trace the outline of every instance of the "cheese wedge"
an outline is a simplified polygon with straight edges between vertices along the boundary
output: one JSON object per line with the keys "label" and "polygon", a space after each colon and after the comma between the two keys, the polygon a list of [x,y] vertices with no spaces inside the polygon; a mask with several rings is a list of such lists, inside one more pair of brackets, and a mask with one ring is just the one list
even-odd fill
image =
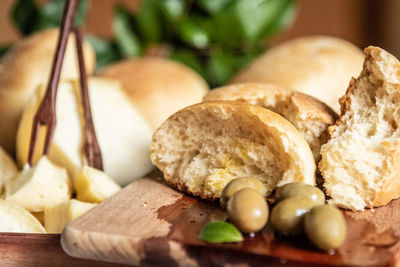
{"label": "cheese wedge", "polygon": [[73,180],[73,184],[75,188],[77,196],[77,199],[82,201],[98,203],[113,195],[121,189],[121,187],[113,181],[113,179],[103,172],[85,165],[82,170],[75,175]]}
{"label": "cheese wedge", "polygon": [[6,183],[5,189],[5,199],[11,201],[20,205],[31,212],[39,212],[43,211],[45,207],[52,206],[70,199],[71,191],[70,181],[65,169],[57,166],[50,162],[46,156],[43,156],[33,168],[26,168],[18,174],[12,179]]}
{"label": "cheese wedge", "polygon": [[61,233],[67,224],[80,216],[97,205],[93,203],[87,203],[73,199],[70,200],[51,207],[46,207],[44,212],[45,228],[48,233]]}
{"label": "cheese wedge", "polygon": [[[139,113],[124,93],[117,82],[102,78],[90,78],[88,82],[89,88],[89,94],[92,114],[97,137],[102,154],[104,168],[106,173],[112,177],[119,185],[125,185],[149,172],[153,168],[149,156],[149,146],[152,133],[152,129],[144,118]],[[80,90],[76,81],[60,82],[56,104],[57,124],[48,157],[55,163],[66,168],[72,178],[86,163],[83,147],[84,143],[84,122],[81,104]],[[17,159],[20,166],[26,164],[33,118],[44,92],[44,87],[40,86],[24,112],[19,127],[17,139]],[[43,131],[39,136],[34,158],[35,163],[41,155],[45,136]]]}
{"label": "cheese wedge", "polygon": [[0,147],[0,196],[3,191],[4,183],[6,182],[14,176],[17,172],[18,171],[16,165],[14,161],[2,147]]}

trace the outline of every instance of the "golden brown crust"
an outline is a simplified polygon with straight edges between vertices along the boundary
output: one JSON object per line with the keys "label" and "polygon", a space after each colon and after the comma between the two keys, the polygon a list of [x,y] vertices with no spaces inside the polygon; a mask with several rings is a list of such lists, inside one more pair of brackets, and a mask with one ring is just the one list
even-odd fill
{"label": "golden brown crust", "polygon": [[273,83],[240,83],[238,84],[233,84],[214,89],[207,94],[203,99],[205,101],[216,101],[220,100],[225,101],[239,101],[257,105],[271,109],[271,101],[274,103],[287,100],[292,103],[302,116],[309,118],[317,119],[324,123],[330,124],[334,123],[338,116],[331,108],[324,103],[313,97],[300,92],[295,91]]}
{"label": "golden brown crust", "polygon": [[135,105],[154,127],[157,128],[170,115],[182,108],[200,102],[202,97],[208,91],[208,87],[204,80],[196,73],[189,68],[181,64],[167,59],[151,57],[139,58],[141,59],[127,60],[113,64],[100,71],[98,75],[119,80],[132,101]]}
{"label": "golden brown crust", "polygon": [[357,80],[354,78],[352,78],[349,84],[349,86],[347,90],[346,89],[346,94],[342,96],[339,100],[339,103],[341,107],[341,114],[339,118],[340,119],[337,119],[335,124],[328,127],[327,131],[328,135],[328,139],[330,139],[336,129],[339,125],[343,124],[343,115],[344,115],[350,110],[351,102],[351,96],[353,93],[355,89],[357,84]]}
{"label": "golden brown crust", "polygon": [[[58,36],[58,30],[54,29],[50,29],[32,35],[16,44],[5,56],[1,61],[0,70],[0,145],[4,147],[10,154],[14,154],[15,144],[15,140],[18,124],[24,108],[32,95],[39,84],[46,84],[48,79]],[[61,75],[61,79],[78,79],[77,57],[75,51],[75,44],[72,35],[69,40],[65,56]],[[89,44],[85,42],[83,48],[84,52],[86,69],[88,74],[92,74],[95,63],[95,55]]]}
{"label": "golden brown crust", "polygon": [[[326,125],[325,127],[334,123],[338,117],[336,113],[325,104],[313,97],[272,83],[243,83],[241,84],[234,84],[218,88],[211,91],[204,97],[204,101],[220,100],[229,101],[239,101],[260,106],[271,110],[281,115],[287,119],[302,132],[299,128],[309,125],[309,127],[316,127],[315,122]],[[317,161],[319,158],[319,147],[327,141],[327,133],[323,131],[312,137],[307,137],[315,158]],[[302,129],[308,134],[312,129]]]}
{"label": "golden brown crust", "polygon": [[330,126],[327,131],[329,140],[333,134],[338,126],[342,124],[343,124],[343,117],[351,108],[351,96],[354,95],[355,90],[357,90],[358,85],[358,81],[359,79],[369,75],[368,70],[366,66],[369,62],[373,60],[373,56],[372,53],[376,53],[378,48],[370,46],[364,49],[365,55],[365,59],[363,65],[363,69],[361,73],[360,74],[359,78],[355,79],[353,76],[350,81],[347,89],[345,94],[339,98],[339,101],[341,113],[339,118],[336,122],[335,124]]}

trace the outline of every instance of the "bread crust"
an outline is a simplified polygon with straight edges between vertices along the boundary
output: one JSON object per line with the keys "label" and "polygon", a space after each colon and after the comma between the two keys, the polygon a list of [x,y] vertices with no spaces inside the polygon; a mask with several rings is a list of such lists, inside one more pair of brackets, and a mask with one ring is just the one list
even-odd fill
{"label": "bread crust", "polygon": [[[166,171],[168,165],[161,154],[161,150],[165,150],[165,144],[162,143],[162,136],[166,129],[175,125],[172,122],[179,120],[187,114],[194,114],[202,110],[216,110],[220,116],[229,116],[230,112],[238,113],[256,122],[253,131],[259,133],[259,137],[266,136],[273,131],[277,131],[282,139],[289,141],[291,144],[285,144],[287,158],[283,159],[288,161],[291,168],[296,168],[297,177],[290,177],[290,179],[311,184],[315,184],[315,164],[311,150],[301,134],[285,119],[279,115],[273,112],[261,107],[235,101],[208,101],[187,107],[175,113],[166,120],[153,135],[153,140],[151,146],[151,157],[152,161],[164,174],[164,178],[168,184],[179,190],[195,196],[210,200],[214,200],[220,197],[219,195],[210,195],[201,190],[190,190],[186,184]],[[282,179],[279,183],[284,183],[289,182]],[[282,142],[280,139],[275,142]],[[267,142],[264,138],[262,142]]]}
{"label": "bread crust", "polygon": [[332,124],[337,120],[338,116],[329,106],[315,98],[306,94],[292,90],[276,84],[270,83],[241,83],[224,86],[214,89],[204,96],[203,101],[238,101],[261,106],[267,108],[271,105],[267,102],[273,98],[273,102],[282,101],[289,99],[292,101],[301,116],[305,116],[307,118],[312,118],[328,124]]}
{"label": "bread crust", "polygon": [[[338,117],[336,113],[324,103],[313,97],[300,92],[295,91],[279,85],[271,83],[243,83],[241,84],[234,84],[217,88],[209,92],[203,99],[205,101],[238,101],[261,106],[269,109],[283,116],[296,126],[296,121],[315,122],[328,126],[334,123]],[[324,144],[327,140],[325,129],[319,135],[312,138],[312,140],[307,140],[313,152],[315,160],[319,160],[319,153],[320,145]],[[284,109],[291,110],[288,115],[280,106],[284,106]],[[303,129],[308,132],[311,129]],[[310,127],[314,126],[310,122]]]}
{"label": "bread crust", "polygon": [[[9,153],[13,155],[15,150],[15,141],[18,124],[24,108],[33,94],[38,85],[43,84],[47,84],[55,50],[58,36],[58,29],[51,29],[40,32],[34,34],[16,44],[5,56],[1,61],[0,70],[0,145],[4,147]],[[73,34],[69,39],[63,63],[63,69],[61,75],[61,80],[66,79],[78,79],[79,76],[75,44]],[[83,48],[86,70],[89,75],[93,72],[95,64],[95,56],[93,51],[89,44],[85,41]]]}
{"label": "bread crust", "polygon": [[231,83],[256,82],[272,82],[310,95],[324,102],[337,112],[339,112],[338,98],[344,94],[348,83],[352,76],[357,76],[362,69],[363,55],[362,51],[354,45],[342,39],[326,36],[309,36],[292,40],[273,47],[266,52],[242,70],[232,79]]}
{"label": "bread crust", "polygon": [[138,59],[126,60],[111,65],[98,72],[98,76],[112,78],[120,81],[131,100],[143,115],[145,116],[155,129],[170,115],[187,106],[200,102],[202,98],[208,91],[208,85],[199,75],[189,68],[179,63],[167,59],[152,57],[146,57]]}

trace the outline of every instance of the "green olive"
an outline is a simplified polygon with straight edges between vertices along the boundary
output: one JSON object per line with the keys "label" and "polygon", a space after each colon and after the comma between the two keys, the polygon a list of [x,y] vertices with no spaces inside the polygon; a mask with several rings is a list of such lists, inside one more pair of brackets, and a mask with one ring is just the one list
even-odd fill
{"label": "green olive", "polygon": [[220,204],[222,208],[226,208],[226,205],[230,197],[236,192],[240,190],[245,188],[249,188],[253,189],[257,191],[264,197],[266,196],[267,192],[266,186],[260,181],[257,179],[253,177],[243,177],[241,178],[237,178],[229,182],[224,188],[221,195]]}
{"label": "green olive", "polygon": [[269,213],[268,206],[264,197],[257,191],[253,189],[247,188],[238,191],[232,195],[227,204],[228,217],[236,226],[240,230],[245,233],[249,233],[256,232],[260,230],[264,227],[267,222]]}
{"label": "green olive", "polygon": [[321,206],[315,207],[305,216],[304,223],[304,228],[307,235],[311,242],[321,249],[327,251],[339,248],[343,243],[346,237],[346,223],[343,215],[341,211],[337,208],[333,206],[329,205],[325,205]]}
{"label": "green olive", "polygon": [[312,208],[317,205],[314,201],[309,198],[301,197],[292,197],[283,200],[278,203],[273,209],[271,215],[271,224],[273,228],[282,234],[287,235],[300,233],[302,229],[302,222],[305,214]]}
{"label": "green olive", "polygon": [[311,185],[299,182],[291,182],[293,183],[286,184],[278,188],[276,192],[276,200],[279,201],[288,198],[297,196],[309,198],[316,202],[319,205],[323,205],[325,202],[325,196],[323,192],[319,189],[318,188]]}

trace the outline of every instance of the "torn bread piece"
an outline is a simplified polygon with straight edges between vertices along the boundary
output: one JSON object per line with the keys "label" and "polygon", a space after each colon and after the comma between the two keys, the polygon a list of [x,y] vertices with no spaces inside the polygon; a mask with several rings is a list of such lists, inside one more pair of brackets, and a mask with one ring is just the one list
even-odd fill
{"label": "torn bread piece", "polygon": [[319,164],[319,168],[324,178],[324,186],[327,194],[332,198],[330,202],[342,207],[354,210],[362,210],[366,207],[370,208],[381,206],[400,196],[400,67],[399,61],[392,55],[380,48],[370,46],[364,50],[366,55],[362,72],[358,78],[352,80],[346,94],[340,100],[342,114],[336,124],[327,129],[331,139],[321,149],[322,158]]}
{"label": "torn bread piece", "polygon": [[165,180],[171,185],[180,190],[205,199],[213,200],[219,198],[222,190],[228,182],[235,178],[247,176],[255,177],[265,184],[269,195],[278,186],[295,181],[299,181],[310,184],[315,184],[315,165],[312,153],[307,143],[303,137],[293,125],[281,116],[264,108],[235,101],[210,101],[191,106],[179,111],[166,120],[154,134],[151,146],[151,160],[164,174]]}
{"label": "torn bread piece", "polygon": [[314,155],[314,159],[318,162],[320,156],[319,154],[321,145],[327,142],[327,127],[335,122],[338,117],[336,113],[325,104],[313,97],[272,83],[243,83],[230,85],[218,88],[211,91],[204,97],[204,101],[213,101],[217,100],[232,101],[239,101],[261,106],[269,109],[279,114],[285,118],[295,126],[307,141]]}

